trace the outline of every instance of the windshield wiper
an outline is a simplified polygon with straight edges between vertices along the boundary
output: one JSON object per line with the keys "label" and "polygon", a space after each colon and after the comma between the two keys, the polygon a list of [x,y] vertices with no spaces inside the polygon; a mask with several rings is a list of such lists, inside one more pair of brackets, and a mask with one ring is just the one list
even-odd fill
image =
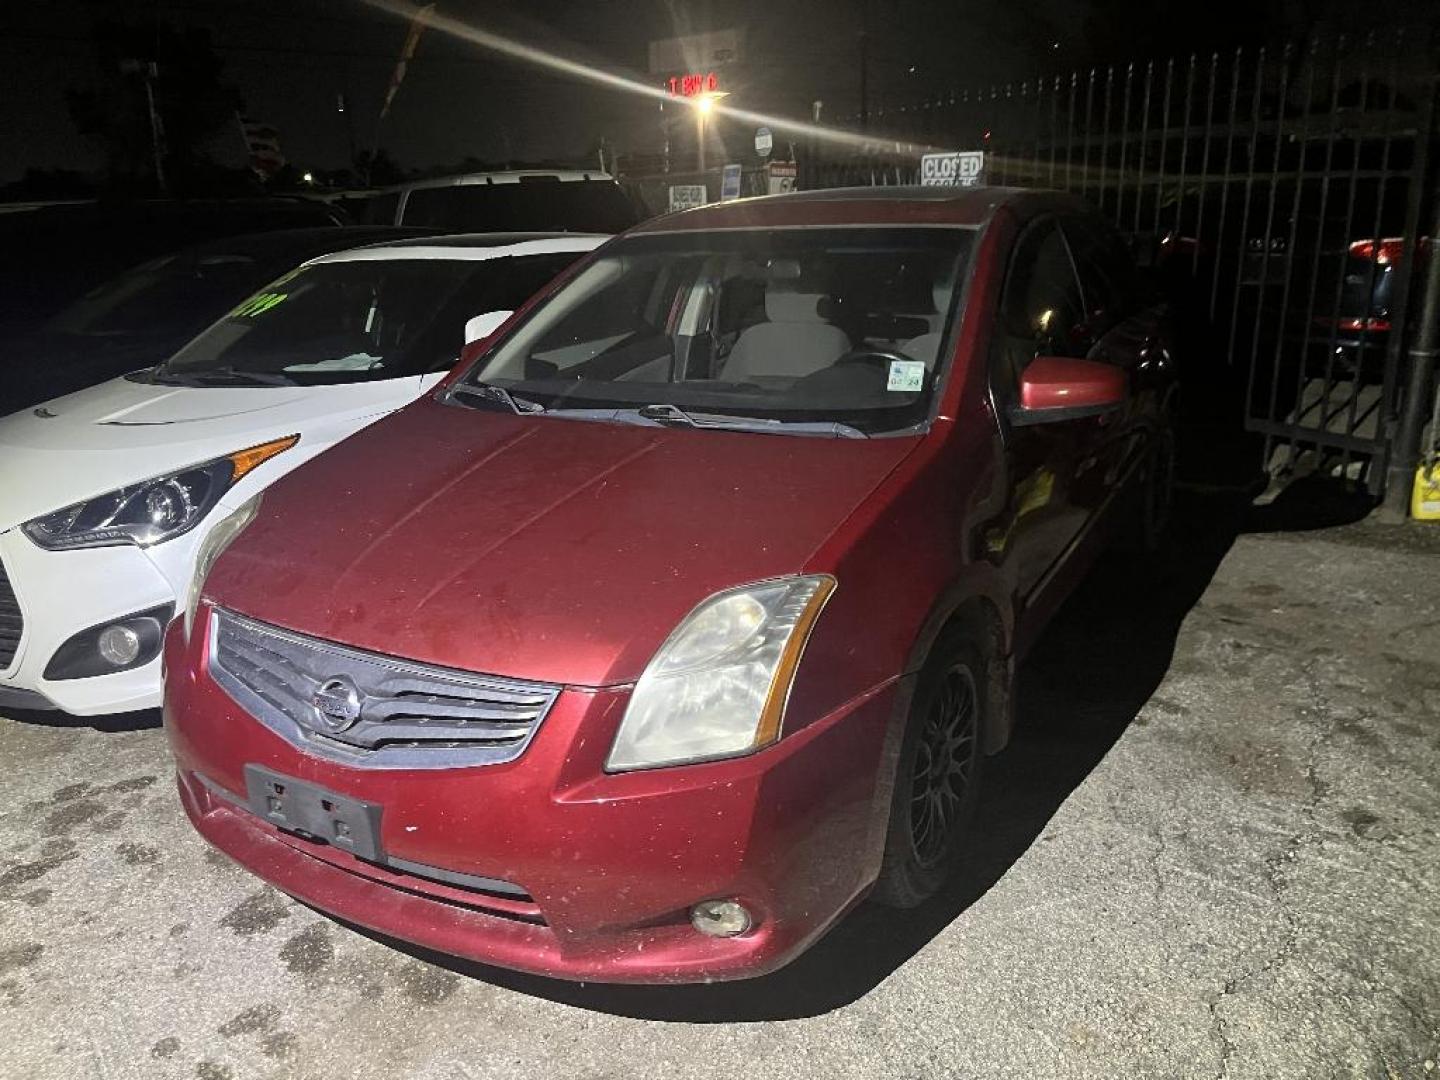
{"label": "windshield wiper", "polygon": [[[633,414],[645,420],[700,429],[728,430],[797,435],[826,435],[839,438],[869,438],[867,434],[851,425],[836,421],[794,421],[738,415],[689,412],[667,402],[640,406]],[[622,411],[617,417],[624,417]]]}
{"label": "windshield wiper", "polygon": [[228,381],[261,386],[294,386],[298,383],[291,377],[278,373],[247,371],[238,370],[230,366],[214,368],[191,372],[179,372],[168,370],[162,365],[151,370],[148,376],[156,383],[194,387],[207,387]]}
{"label": "windshield wiper", "polygon": [[547,408],[538,402],[511,394],[509,390],[497,385],[485,383],[458,383],[449,391],[449,398],[467,397],[489,402],[498,402],[518,415],[545,413]]}

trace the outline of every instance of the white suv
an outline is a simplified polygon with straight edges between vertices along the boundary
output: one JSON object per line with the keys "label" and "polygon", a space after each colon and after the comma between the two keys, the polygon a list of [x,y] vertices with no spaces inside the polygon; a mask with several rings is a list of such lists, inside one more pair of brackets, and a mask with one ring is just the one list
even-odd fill
{"label": "white suv", "polygon": [[639,222],[642,215],[612,176],[600,171],[568,170],[556,171],[513,170],[458,175],[403,184],[371,196],[363,215],[369,224],[401,224],[470,232],[539,230],[590,233],[618,233]]}

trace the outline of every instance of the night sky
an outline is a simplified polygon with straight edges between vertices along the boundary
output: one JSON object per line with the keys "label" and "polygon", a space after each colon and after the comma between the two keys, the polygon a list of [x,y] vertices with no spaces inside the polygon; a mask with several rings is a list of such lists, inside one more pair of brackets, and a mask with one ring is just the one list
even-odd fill
{"label": "night sky", "polygon": [[[347,164],[351,145],[367,149],[376,138],[376,115],[405,33],[405,21],[355,0],[139,0],[124,4],[80,0],[9,2],[0,18],[0,84],[6,152],[0,158],[0,183],[32,167],[95,170],[101,163],[95,148],[77,134],[66,111],[65,89],[94,79],[91,27],[103,18],[154,16],[167,23],[207,28],[223,61],[223,79],[237,89],[250,116],[278,127],[285,153],[299,168],[336,169]],[[730,83],[736,105],[805,119],[815,99],[824,100],[827,121],[851,117],[858,111],[860,0],[772,2],[729,0],[690,4],[652,0],[529,0],[525,4],[442,0],[441,12],[571,58],[661,83],[646,71],[647,42],[694,29],[741,27],[747,44],[743,80]],[[379,134],[379,144],[406,168],[428,168],[465,159],[589,162],[600,139],[621,150],[654,151],[659,141],[657,103],[527,68],[431,29]],[[941,4],[909,0],[871,0],[871,108],[1090,62],[1108,47],[1126,48],[1125,36],[1095,25],[1096,17],[1124,20],[1118,0],[1013,0]],[[240,164],[240,134],[227,124],[213,138],[212,156]],[[1206,23],[1192,33],[1225,33],[1214,7],[1176,6]],[[1279,17],[1297,23],[1314,15],[1302,0],[1279,1]],[[1166,21],[1152,18],[1135,35],[1166,33]],[[340,94],[348,100],[348,114],[336,111]]]}

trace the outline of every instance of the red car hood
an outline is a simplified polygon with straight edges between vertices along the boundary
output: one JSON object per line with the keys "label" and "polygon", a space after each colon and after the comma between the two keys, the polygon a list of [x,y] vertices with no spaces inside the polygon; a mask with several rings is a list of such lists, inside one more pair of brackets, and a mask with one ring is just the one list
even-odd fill
{"label": "red car hood", "polygon": [[802,570],[815,550],[916,445],[916,437],[855,440],[644,427],[472,411],[423,400],[323,454],[267,491],[261,514],[214,567],[204,593],[220,605],[296,631],[366,649],[471,671],[577,685],[606,685],[634,681],[668,633],[699,601],[720,589]]}

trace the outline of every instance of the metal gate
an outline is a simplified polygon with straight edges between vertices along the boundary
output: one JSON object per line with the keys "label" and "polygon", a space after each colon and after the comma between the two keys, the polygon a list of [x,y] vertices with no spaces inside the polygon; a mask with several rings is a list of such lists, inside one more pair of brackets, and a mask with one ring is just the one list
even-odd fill
{"label": "metal gate", "polygon": [[1362,480],[1378,495],[1402,398],[1405,329],[1413,276],[1429,257],[1420,239],[1435,160],[1435,30],[1395,29],[1360,40],[1316,40],[1305,45],[1134,63],[955,93],[872,113],[874,127],[887,135],[862,154],[839,157],[820,144],[811,144],[799,171],[801,187],[916,183],[919,153],[926,148],[986,150],[986,183],[1066,189],[1085,197],[1130,236],[1137,254],[1164,276],[1188,313],[1191,378],[1236,379],[1243,393],[1245,426],[1264,438],[1266,462],[1273,472],[1320,468]]}

